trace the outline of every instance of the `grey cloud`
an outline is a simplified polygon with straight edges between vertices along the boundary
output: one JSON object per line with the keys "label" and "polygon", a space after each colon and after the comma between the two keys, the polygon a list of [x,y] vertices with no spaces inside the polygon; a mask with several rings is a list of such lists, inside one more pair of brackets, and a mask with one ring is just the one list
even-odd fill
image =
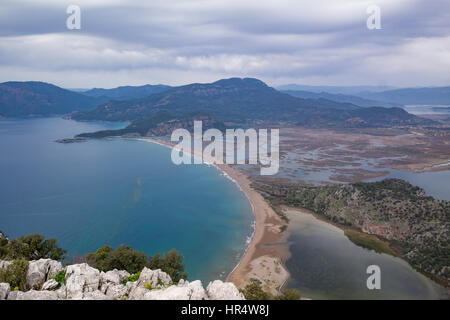
{"label": "grey cloud", "polygon": [[[450,2],[443,0],[428,1],[418,0],[378,1],[382,10],[382,30],[369,31],[365,26],[367,15],[364,9],[373,1],[335,0],[272,1],[268,0],[188,1],[79,1],[82,11],[82,30],[70,31],[65,28],[65,9],[70,1],[40,1],[40,3],[25,1],[5,1],[0,10],[0,80],[9,80],[20,75],[32,75],[58,79],[58,75],[65,74],[65,80],[61,79],[58,83],[86,83],[86,79],[99,80],[98,74],[118,75],[113,85],[126,84],[127,74],[134,75],[143,82],[163,82],[154,77],[159,74],[150,70],[156,70],[179,77],[175,79],[168,79],[166,83],[177,83],[184,78],[188,82],[227,76],[256,76],[273,83],[309,81],[315,84],[359,83],[376,84],[387,81],[394,85],[447,85],[450,77],[445,71],[450,59],[448,55],[450,48],[445,44],[450,34]],[[96,86],[107,85],[98,82]],[[439,54],[436,49],[445,51]],[[426,69],[417,64],[426,65]],[[411,66],[404,62],[411,61]]]}

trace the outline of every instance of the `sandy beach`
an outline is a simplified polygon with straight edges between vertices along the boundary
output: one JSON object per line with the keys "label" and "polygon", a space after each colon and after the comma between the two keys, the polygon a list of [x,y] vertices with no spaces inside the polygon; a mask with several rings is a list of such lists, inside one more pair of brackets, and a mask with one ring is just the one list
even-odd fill
{"label": "sandy beach", "polygon": [[[263,288],[273,294],[277,294],[279,290],[289,277],[289,273],[284,266],[282,261],[288,254],[285,245],[277,245],[278,243],[282,244],[288,234],[280,232],[280,228],[285,224],[273,210],[260,194],[251,187],[251,181],[247,175],[243,173],[238,169],[226,164],[217,164],[216,167],[223,172],[231,179],[237,183],[241,189],[246,195],[252,206],[255,217],[255,230],[251,241],[239,263],[234,269],[226,280],[233,282],[239,288],[243,288],[246,284],[250,283],[250,279],[255,278],[261,281]],[[175,144],[170,141],[153,139],[148,137],[139,139],[163,145],[173,148]]]}

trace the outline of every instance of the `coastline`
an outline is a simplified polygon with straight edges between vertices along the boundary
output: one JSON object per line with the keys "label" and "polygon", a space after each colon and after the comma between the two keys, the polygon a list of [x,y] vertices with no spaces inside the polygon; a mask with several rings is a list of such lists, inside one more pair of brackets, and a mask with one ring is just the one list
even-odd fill
{"label": "coastline", "polygon": [[[281,288],[290,276],[282,261],[288,256],[288,251],[284,243],[287,237],[287,232],[281,232],[280,228],[285,224],[265,200],[262,195],[251,187],[251,181],[249,177],[238,169],[226,164],[209,164],[214,166],[230,179],[236,183],[249,200],[255,218],[253,235],[239,262],[227,277],[227,281],[233,282],[238,288],[242,288],[246,285],[250,283],[252,278],[257,278],[262,282],[262,286],[268,291],[273,294],[278,294]],[[168,141],[146,137],[137,139],[169,147],[174,149],[175,143]]]}

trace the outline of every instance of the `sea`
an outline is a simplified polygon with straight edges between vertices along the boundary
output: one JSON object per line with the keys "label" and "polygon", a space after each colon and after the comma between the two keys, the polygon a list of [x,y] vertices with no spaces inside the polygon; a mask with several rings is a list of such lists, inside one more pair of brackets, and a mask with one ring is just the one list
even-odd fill
{"label": "sea", "polygon": [[237,264],[247,247],[253,233],[254,217],[249,200],[236,184],[215,167],[204,165],[174,165],[171,160],[171,150],[164,146],[139,140],[116,138],[64,144],[54,141],[63,138],[70,138],[79,133],[122,128],[127,123],[87,122],[77,122],[56,117],[28,119],[0,119],[0,228],[8,237],[13,238],[32,233],[39,233],[48,238],[56,238],[60,246],[68,250],[68,261],[75,261],[105,245],[116,247],[125,244],[150,256],[176,249],[182,254],[190,280],[201,279],[205,286],[213,279],[225,279]]}

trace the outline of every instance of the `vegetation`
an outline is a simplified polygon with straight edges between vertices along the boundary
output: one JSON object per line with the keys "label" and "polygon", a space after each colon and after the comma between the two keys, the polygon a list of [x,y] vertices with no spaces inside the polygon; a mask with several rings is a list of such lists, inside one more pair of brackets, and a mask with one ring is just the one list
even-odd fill
{"label": "vegetation", "polygon": [[[150,258],[144,253],[133,249],[129,246],[122,245],[118,248],[114,250],[111,246],[105,245],[97,250],[95,253],[91,253],[87,255],[87,260],[89,264],[102,271],[107,271],[115,269],[122,270],[127,270],[128,272],[137,274],[140,271],[145,267],[155,270],[156,269],[160,269],[170,275],[173,281],[177,282],[181,279],[187,279],[187,274],[184,270],[185,266],[183,262],[184,257],[177,250],[173,249],[166,253],[162,256],[158,253],[154,256]],[[128,280],[132,282],[136,280]]]}
{"label": "vegetation", "polygon": [[[450,269],[448,265],[450,258],[450,202],[427,196],[423,190],[405,181],[398,179],[386,179],[381,181],[368,183],[360,183],[314,187],[291,184],[287,185],[255,183],[254,187],[260,191],[276,208],[282,205],[305,208],[312,211],[337,224],[363,231],[365,234],[346,228],[346,235],[355,243],[378,252],[393,253],[392,249],[402,255],[413,267],[439,278],[450,286]],[[390,246],[377,238],[375,236],[389,241]],[[364,235],[371,234],[376,236]]]}
{"label": "vegetation", "polygon": [[[149,258],[144,252],[140,252],[122,244],[116,250],[107,245],[100,248],[94,253],[89,253],[86,257],[87,263],[104,272],[115,269],[122,270],[126,270],[133,274],[124,281],[125,284],[130,281],[135,281],[139,279],[140,271],[145,267],[155,270],[160,269],[171,277],[174,283],[178,283],[182,279],[187,279],[188,275],[184,270],[185,266],[183,263],[184,257],[177,250],[173,249],[166,253],[162,256],[158,253]],[[32,234],[15,239],[9,240],[0,230],[0,259],[5,260],[15,260],[5,269],[0,271],[0,282],[9,282],[12,288],[17,287],[22,290],[26,282],[26,274],[28,267],[28,261],[44,258],[49,258],[55,260],[64,260],[67,251],[57,246],[56,239],[50,239],[46,240],[42,235],[36,234]],[[61,271],[54,278],[60,286],[65,283],[65,271]],[[158,285],[163,285],[162,281],[158,278]]]}
{"label": "vegetation", "polygon": [[391,255],[394,255],[394,253],[387,242],[379,239],[376,236],[367,234],[353,229],[345,228],[344,233],[347,237],[351,241],[357,245],[370,250],[373,250],[378,253],[383,253]]}
{"label": "vegetation", "polygon": [[247,300],[300,300],[300,294],[297,290],[293,289],[287,289],[282,292],[282,294],[275,296],[263,290],[261,285],[261,281],[255,281],[251,279],[251,283],[246,286],[241,292],[242,292]]}
{"label": "vegetation", "polygon": [[31,234],[15,239],[9,240],[5,238],[0,238],[0,259],[7,260],[19,259],[30,260],[37,260],[43,258],[47,258],[55,260],[64,260],[66,256],[67,251],[61,248],[57,244],[57,240],[53,238],[49,239],[45,239],[45,237],[39,234]]}
{"label": "vegetation", "polygon": [[66,274],[66,270],[61,270],[57,275],[52,278],[58,283],[58,286],[55,288],[58,289],[62,286],[60,285],[66,284],[66,277],[65,279]]}
{"label": "vegetation", "polygon": [[337,102],[325,99],[303,99],[279,92],[257,79],[243,79],[233,78],[221,80],[208,84],[192,84],[184,86],[171,88],[163,92],[154,94],[144,98],[130,101],[109,101],[92,110],[77,113],[72,115],[73,120],[82,120],[133,121],[130,128],[134,125],[140,126],[140,122],[162,111],[166,111],[178,116],[184,116],[194,112],[206,112],[222,123],[233,123],[244,126],[260,125],[264,123],[268,125],[299,125],[313,127],[338,127],[342,128],[355,127],[391,127],[397,125],[423,125],[434,124],[434,121],[409,114],[401,108],[390,108],[376,107],[362,108],[350,103]]}
{"label": "vegetation", "polygon": [[89,264],[102,271],[107,271],[115,269],[121,270],[125,270],[131,273],[136,273],[144,268],[148,263],[148,258],[146,254],[133,249],[129,246],[122,245],[114,250],[111,246],[105,245],[97,250],[95,253],[89,253],[87,256],[87,260]]}
{"label": "vegetation", "polygon": [[2,282],[9,283],[11,288],[14,288],[14,290],[20,290],[24,291],[26,288],[26,276],[29,264],[28,261],[21,259],[17,259],[12,262],[6,269],[0,271],[0,283]]}
{"label": "vegetation", "polygon": [[154,257],[150,257],[149,268],[154,270],[156,269],[160,269],[168,274],[174,282],[178,282],[182,279],[187,279],[188,275],[184,270],[185,266],[182,262],[184,258],[177,250],[173,249],[161,256],[158,252]]}
{"label": "vegetation", "polygon": [[140,271],[130,276],[122,282],[125,286],[127,282],[134,282],[138,280],[140,276],[141,271],[140,273]]}
{"label": "vegetation", "polygon": [[270,300],[272,299],[272,295],[264,291],[259,283],[255,282],[253,282],[249,284],[242,290],[241,291],[244,295],[244,297],[248,300]]}

